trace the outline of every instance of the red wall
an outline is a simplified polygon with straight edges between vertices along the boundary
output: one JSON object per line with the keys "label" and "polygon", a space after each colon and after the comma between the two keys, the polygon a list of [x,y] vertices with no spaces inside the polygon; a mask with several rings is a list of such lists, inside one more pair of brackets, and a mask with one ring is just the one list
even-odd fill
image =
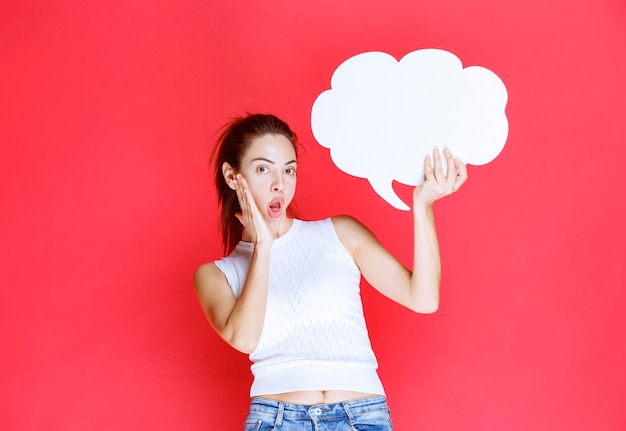
{"label": "red wall", "polygon": [[470,168],[470,179],[460,193],[436,205],[444,269],[441,310],[431,317],[412,314],[363,286],[366,313],[397,430],[618,430],[626,428],[626,314],[622,310],[626,294],[626,176],[626,5],[622,0],[324,1],[52,1],[4,2],[0,7],[0,242],[0,380],[0,422],[5,430],[240,429],[247,406],[250,380],[247,357],[228,348],[205,322],[191,285],[192,270],[202,262],[219,257],[214,198],[206,165],[215,130],[236,112],[271,111],[285,118],[299,133],[306,150],[301,159],[298,199],[300,211],[307,219],[347,212],[363,220],[404,263],[411,262],[411,214],[390,208],[363,181],[344,174],[333,165],[326,150],[315,143],[310,130],[310,109],[317,95],[328,87],[333,70],[344,60],[363,51],[387,51],[398,58],[419,48],[441,48],[456,54],[466,66],[479,64],[495,72],[508,87],[510,132],[506,148],[492,164]]}

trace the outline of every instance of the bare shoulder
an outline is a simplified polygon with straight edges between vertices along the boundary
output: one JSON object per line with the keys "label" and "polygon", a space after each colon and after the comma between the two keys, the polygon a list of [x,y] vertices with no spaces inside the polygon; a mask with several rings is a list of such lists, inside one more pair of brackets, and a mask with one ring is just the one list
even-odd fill
{"label": "bare shoulder", "polygon": [[214,262],[209,262],[198,267],[195,272],[193,282],[196,293],[203,310],[210,323],[219,333],[225,322],[236,301],[234,294],[228,283],[226,276],[218,268]]}
{"label": "bare shoulder", "polygon": [[224,301],[224,298],[234,298],[232,290],[229,285],[225,274],[216,266],[214,262],[211,262],[200,265],[195,271],[193,281],[194,287],[200,300],[205,306],[217,301],[218,302]]}
{"label": "bare shoulder", "polygon": [[352,252],[358,249],[359,247],[372,241],[376,241],[375,237],[367,227],[354,217],[346,215],[339,215],[331,218],[337,235],[346,248]]}
{"label": "bare shoulder", "polygon": [[347,215],[340,215],[331,217],[331,219],[334,228],[341,240],[344,237],[348,237],[354,234],[358,231],[366,228],[363,224],[355,218],[351,216]]}
{"label": "bare shoulder", "polygon": [[226,281],[224,274],[218,269],[214,262],[209,262],[199,266],[195,271],[193,280],[194,286],[197,290],[220,281]]}
{"label": "bare shoulder", "polygon": [[371,233],[369,229],[362,223],[357,219],[351,216],[347,215],[339,215],[331,217],[332,222],[334,227],[338,234],[347,234],[345,235],[364,233]]}

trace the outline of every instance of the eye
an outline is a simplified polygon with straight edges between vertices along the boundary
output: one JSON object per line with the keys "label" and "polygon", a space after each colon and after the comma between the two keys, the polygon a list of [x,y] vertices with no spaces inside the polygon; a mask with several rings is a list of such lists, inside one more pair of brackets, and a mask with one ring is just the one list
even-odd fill
{"label": "eye", "polygon": [[285,172],[286,174],[291,176],[295,175],[296,171],[296,169],[292,167],[290,167],[285,170]]}
{"label": "eye", "polygon": [[269,168],[265,165],[260,165],[256,167],[256,172],[260,174],[264,174],[269,172]]}

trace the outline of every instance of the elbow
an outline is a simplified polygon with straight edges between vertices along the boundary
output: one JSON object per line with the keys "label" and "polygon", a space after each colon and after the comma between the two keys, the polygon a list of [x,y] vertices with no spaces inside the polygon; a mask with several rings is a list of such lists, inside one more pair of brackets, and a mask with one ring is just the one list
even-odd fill
{"label": "elbow", "polygon": [[256,350],[260,339],[262,329],[262,325],[259,327],[246,321],[243,325],[239,322],[233,321],[229,318],[225,323],[217,328],[217,331],[225,342],[238,351],[246,354],[250,354]]}
{"label": "elbow", "polygon": [[426,283],[421,283],[418,289],[415,289],[412,298],[412,305],[410,308],[415,312],[421,314],[432,314],[438,311],[440,303],[440,282],[438,277],[436,280],[430,280]]}
{"label": "elbow", "polygon": [[240,336],[234,335],[226,340],[230,346],[240,352],[247,354],[251,354],[256,348],[258,344],[258,339],[253,339],[252,337],[240,335]]}
{"label": "elbow", "polygon": [[433,314],[438,311],[439,307],[439,302],[437,301],[427,303],[423,304],[419,304],[414,308],[413,309],[414,312],[421,314]]}
{"label": "elbow", "polygon": [[438,295],[431,297],[422,297],[417,299],[413,304],[411,310],[419,314],[432,314],[439,310],[439,299]]}

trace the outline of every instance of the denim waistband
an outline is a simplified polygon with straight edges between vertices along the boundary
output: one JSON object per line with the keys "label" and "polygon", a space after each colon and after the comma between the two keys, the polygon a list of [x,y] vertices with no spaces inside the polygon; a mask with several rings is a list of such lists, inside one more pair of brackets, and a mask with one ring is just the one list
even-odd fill
{"label": "denim waistband", "polygon": [[388,410],[388,407],[385,396],[375,396],[329,404],[316,404],[310,405],[290,403],[286,403],[261,397],[252,397],[249,412],[263,413],[273,417],[296,418],[311,418],[317,420],[322,420],[327,418],[346,417],[351,418],[355,415],[378,410]]}

